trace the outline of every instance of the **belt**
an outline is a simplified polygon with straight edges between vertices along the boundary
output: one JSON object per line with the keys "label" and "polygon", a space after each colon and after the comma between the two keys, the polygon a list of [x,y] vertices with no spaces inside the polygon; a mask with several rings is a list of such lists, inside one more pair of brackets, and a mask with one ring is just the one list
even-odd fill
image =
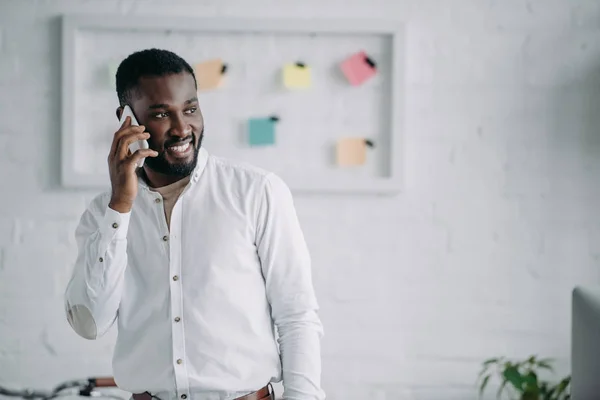
{"label": "belt", "polygon": [[[271,384],[271,382],[262,388],[256,391],[240,397],[233,399],[234,400],[275,400],[274,392]],[[138,393],[132,394],[133,400],[164,400],[157,397],[148,392]]]}

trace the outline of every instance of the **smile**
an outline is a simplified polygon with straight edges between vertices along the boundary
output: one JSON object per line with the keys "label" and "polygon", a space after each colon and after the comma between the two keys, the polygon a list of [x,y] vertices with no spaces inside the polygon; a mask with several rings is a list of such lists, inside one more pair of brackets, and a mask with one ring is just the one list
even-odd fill
{"label": "smile", "polygon": [[174,146],[167,147],[167,152],[173,156],[179,158],[186,157],[191,151],[193,147],[190,140],[187,143]]}
{"label": "smile", "polygon": [[189,142],[183,145],[170,147],[169,146],[169,150],[176,152],[181,153],[185,152],[190,147],[190,143]]}

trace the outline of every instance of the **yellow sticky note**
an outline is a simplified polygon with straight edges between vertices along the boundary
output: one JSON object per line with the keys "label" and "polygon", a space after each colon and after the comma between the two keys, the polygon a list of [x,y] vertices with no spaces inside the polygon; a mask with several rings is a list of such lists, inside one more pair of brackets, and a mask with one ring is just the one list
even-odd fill
{"label": "yellow sticky note", "polygon": [[343,138],[338,141],[337,146],[337,164],[340,166],[350,166],[363,165],[366,161],[366,157],[367,141],[363,138]]}
{"label": "yellow sticky note", "polygon": [[217,88],[221,85],[226,68],[225,65],[221,59],[215,59],[193,65],[198,85],[198,90],[208,90]]}
{"label": "yellow sticky note", "polygon": [[285,87],[292,89],[300,89],[309,88],[311,85],[311,68],[301,63],[296,63],[294,64],[285,64],[283,71],[283,79]]}

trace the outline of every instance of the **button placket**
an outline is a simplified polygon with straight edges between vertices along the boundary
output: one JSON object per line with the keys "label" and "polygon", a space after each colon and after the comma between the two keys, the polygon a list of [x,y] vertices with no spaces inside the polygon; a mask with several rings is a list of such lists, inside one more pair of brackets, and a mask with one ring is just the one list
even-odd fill
{"label": "button placket", "polygon": [[176,388],[177,396],[181,399],[187,399],[190,397],[189,388],[189,382],[187,374],[184,332],[184,323],[182,319],[183,313],[183,298],[181,270],[182,251],[180,239],[181,221],[181,202],[177,202],[172,212],[171,223],[171,228],[168,236],[164,236],[163,241],[169,242],[168,247],[170,256],[169,261],[169,271],[171,282],[171,296],[170,313],[172,320],[172,332],[173,348]]}

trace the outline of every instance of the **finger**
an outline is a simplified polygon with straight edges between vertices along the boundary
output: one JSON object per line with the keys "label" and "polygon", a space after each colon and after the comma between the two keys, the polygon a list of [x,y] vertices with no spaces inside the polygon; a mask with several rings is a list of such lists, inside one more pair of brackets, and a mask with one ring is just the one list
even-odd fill
{"label": "finger", "polygon": [[131,159],[137,162],[139,160],[143,158],[151,157],[155,157],[158,156],[158,152],[154,150],[148,149],[139,149],[134,152],[130,158]]}
{"label": "finger", "polygon": [[129,166],[136,166],[141,158],[154,157],[158,156],[158,152],[155,151],[150,149],[138,149],[128,158],[123,162]]}
{"label": "finger", "polygon": [[115,153],[117,140],[116,139],[118,133],[126,127],[130,126],[131,124],[131,120],[130,116],[127,116],[121,125],[119,129],[113,136],[113,140],[111,146],[110,153],[108,154],[113,154]]}
{"label": "finger", "polygon": [[139,132],[143,132],[145,128],[142,124],[142,126],[132,125],[120,128],[114,135],[113,140],[111,146],[110,155],[116,155],[119,147],[119,142],[123,136],[130,134]]}
{"label": "finger", "polygon": [[118,130],[115,134],[113,140],[114,148],[112,148],[114,154],[116,154],[117,150],[119,146],[119,142],[121,138],[127,135],[135,133],[140,133],[144,131],[146,127],[142,126],[131,125],[124,128]]}
{"label": "finger", "polygon": [[120,141],[119,146],[117,150],[117,157],[120,159],[124,159],[131,155],[131,152],[129,148],[131,144],[135,143],[136,141],[145,140],[149,139],[150,135],[148,132],[140,132],[138,133],[132,133],[122,137]]}
{"label": "finger", "polygon": [[125,159],[129,154],[129,145],[139,140],[147,140],[150,136],[148,132],[134,132],[121,137],[118,146],[117,150],[116,155],[119,159]]}

